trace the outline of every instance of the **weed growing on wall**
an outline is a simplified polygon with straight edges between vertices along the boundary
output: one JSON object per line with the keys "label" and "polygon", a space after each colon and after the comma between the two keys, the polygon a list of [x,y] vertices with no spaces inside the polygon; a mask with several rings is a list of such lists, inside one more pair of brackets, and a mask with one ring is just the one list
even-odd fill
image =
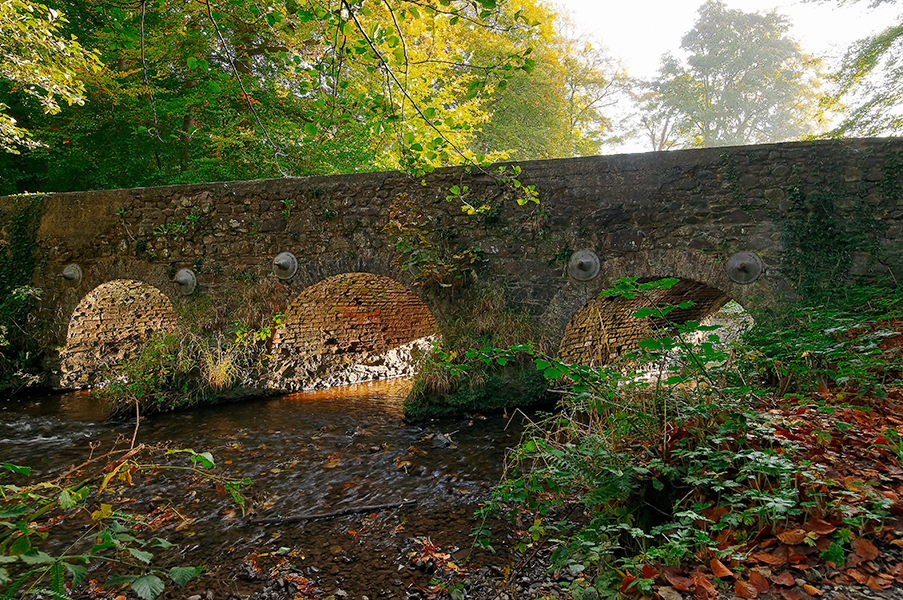
{"label": "weed growing on wall", "polygon": [[441,287],[464,286],[475,279],[475,267],[482,259],[480,249],[470,247],[455,247],[451,239],[439,239],[433,232],[432,217],[408,199],[406,193],[398,196],[389,211],[388,222],[385,231],[395,239],[394,246],[401,258],[399,266],[402,271],[410,274],[419,285],[437,285]]}
{"label": "weed growing on wall", "polygon": [[[867,409],[849,405],[877,395],[903,399],[900,301],[903,295],[895,290],[861,290],[847,308],[819,309],[825,317],[810,318],[812,307],[780,325],[771,323],[754,335],[755,344],[721,348],[716,331],[693,322],[669,323],[668,316],[676,307],[650,304],[633,315],[650,320],[656,334],[641,342],[637,350],[602,368],[590,368],[547,357],[526,345],[503,349],[473,350],[467,355],[488,363],[505,364],[519,354],[530,356],[539,371],[560,391],[559,411],[535,421],[507,463],[506,474],[490,502],[478,514],[484,521],[474,532],[477,545],[491,545],[492,514],[517,520],[527,532],[517,549],[524,562],[549,547],[552,570],[571,573],[564,583],[574,597],[645,595],[665,588],[709,599],[731,590],[742,598],[756,597],[763,566],[776,575],[793,561],[794,547],[816,547],[803,558],[814,577],[799,585],[795,576],[778,585],[803,587],[808,594],[853,553],[870,553],[897,496],[880,482],[863,477],[854,487],[835,471],[845,468],[825,456],[833,441],[856,423],[881,423],[881,416],[867,417]],[[876,424],[862,450],[862,458],[880,449],[879,463],[897,462],[900,437],[895,428]],[[651,299],[653,286],[668,286],[669,280],[642,284],[630,279],[621,281],[607,294]],[[690,344],[688,334],[703,335],[703,341]]]}

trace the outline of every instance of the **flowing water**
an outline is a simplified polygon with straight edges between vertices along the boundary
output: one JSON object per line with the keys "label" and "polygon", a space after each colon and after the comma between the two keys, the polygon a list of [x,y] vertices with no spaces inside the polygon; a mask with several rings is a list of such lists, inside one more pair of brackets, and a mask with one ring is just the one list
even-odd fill
{"label": "flowing water", "polygon": [[[213,453],[218,465],[234,478],[252,478],[253,517],[330,513],[366,506],[416,500],[415,506],[306,522],[265,526],[249,524],[229,498],[218,493],[213,485],[162,471],[142,479],[119,500],[136,512],[168,515],[155,535],[166,535],[180,546],[177,555],[168,557],[175,564],[205,564],[209,571],[187,591],[216,597],[279,594],[262,587],[275,564],[290,555],[298,573],[311,581],[310,598],[332,594],[371,598],[424,596],[434,574],[417,568],[411,557],[432,543],[461,564],[471,555],[469,534],[475,523],[471,513],[501,475],[505,450],[519,439],[520,425],[502,415],[466,415],[460,418],[412,424],[403,421],[401,403],[410,386],[402,379],[202,408],[141,418],[137,442]],[[128,444],[135,421],[105,421],[102,402],[82,392],[28,397],[0,402],[0,461],[33,467],[35,477],[47,478],[83,461],[92,453]]]}

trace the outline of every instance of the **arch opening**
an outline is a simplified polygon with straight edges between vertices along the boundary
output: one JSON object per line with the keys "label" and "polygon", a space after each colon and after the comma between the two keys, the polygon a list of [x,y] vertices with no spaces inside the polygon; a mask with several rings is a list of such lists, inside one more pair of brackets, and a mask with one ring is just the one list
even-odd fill
{"label": "arch opening", "polygon": [[[688,321],[696,321],[704,325],[717,325],[721,328],[713,332],[721,337],[721,344],[733,340],[752,324],[752,319],[741,306],[724,292],[699,281],[680,279],[668,289],[652,289],[631,298],[620,296],[594,298],[582,306],[568,322],[559,347],[559,357],[568,362],[597,366],[609,364],[625,353],[635,349],[640,341],[656,335],[656,331],[667,330],[670,323],[682,324]],[[650,317],[640,318],[632,316],[639,308],[675,306],[691,300],[694,304],[687,308],[674,308],[665,319]],[[692,342],[698,342],[710,332],[698,332]],[[647,278],[640,283],[654,280]]]}
{"label": "arch opening", "polygon": [[169,298],[152,285],[137,280],[113,280],[97,287],[87,294],[76,307],[70,319],[65,346],[60,355],[61,386],[71,388],[87,388],[99,383],[99,377],[102,371],[122,364],[135,357],[143,344],[157,331],[172,329],[176,321],[175,313]]}
{"label": "arch opening", "polygon": [[317,389],[413,375],[417,356],[427,349],[437,330],[436,320],[424,302],[398,282],[390,278],[366,273],[347,273],[331,277],[304,290],[288,308],[283,323],[274,336],[272,344],[274,367],[268,387],[291,391]]}

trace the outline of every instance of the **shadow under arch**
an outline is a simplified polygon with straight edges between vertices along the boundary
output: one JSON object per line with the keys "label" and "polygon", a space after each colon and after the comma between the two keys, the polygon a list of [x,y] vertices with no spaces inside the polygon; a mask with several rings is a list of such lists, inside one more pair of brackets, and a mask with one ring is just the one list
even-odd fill
{"label": "shadow under arch", "polygon": [[143,343],[158,331],[172,329],[177,321],[170,299],[154,286],[137,280],[118,279],[101,284],[92,290],[78,303],[69,321],[65,347],[60,353],[61,386],[69,388],[86,388],[96,384],[98,372],[101,368],[119,365],[134,357]]}
{"label": "shadow under arch", "polygon": [[268,388],[293,391],[343,385],[412,374],[411,351],[418,341],[437,333],[437,322],[428,307],[420,298],[394,279],[370,273],[356,272],[335,275],[307,288],[298,295],[288,308],[282,324],[273,336],[272,351],[274,366]]}

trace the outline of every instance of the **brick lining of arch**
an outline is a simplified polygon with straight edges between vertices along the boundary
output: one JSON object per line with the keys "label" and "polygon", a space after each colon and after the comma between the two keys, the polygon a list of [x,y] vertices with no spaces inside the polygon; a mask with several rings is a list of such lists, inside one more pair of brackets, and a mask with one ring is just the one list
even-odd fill
{"label": "brick lining of arch", "polygon": [[175,324],[175,314],[170,300],[156,288],[146,283],[133,280],[115,280],[100,285],[85,296],[75,308],[69,323],[66,345],[60,356],[62,387],[83,388],[96,383],[97,372],[102,365],[116,366],[134,357],[143,342],[157,331],[171,329]]}
{"label": "brick lining of arch", "polygon": [[[276,365],[270,387],[287,390],[317,387],[319,382],[344,369],[361,364],[374,366],[383,362],[381,355],[415,341],[436,334],[437,322],[422,300],[393,279],[368,273],[357,272],[336,275],[306,289],[293,301],[286,313],[283,324],[273,337],[272,352]],[[384,376],[398,376],[390,369]],[[380,377],[375,370],[372,379]]]}
{"label": "brick lining of arch", "polygon": [[638,342],[649,336],[652,324],[649,319],[634,318],[631,314],[642,307],[673,305],[692,299],[694,306],[684,309],[676,309],[668,315],[669,321],[680,323],[690,320],[701,322],[726,304],[730,299],[725,293],[701,282],[689,280],[680,280],[668,290],[650,290],[644,295],[638,295],[630,299],[622,297],[608,297],[592,299],[577,312],[567,326],[559,348],[559,357],[568,362],[599,366],[610,362],[623,353],[635,348]]}

